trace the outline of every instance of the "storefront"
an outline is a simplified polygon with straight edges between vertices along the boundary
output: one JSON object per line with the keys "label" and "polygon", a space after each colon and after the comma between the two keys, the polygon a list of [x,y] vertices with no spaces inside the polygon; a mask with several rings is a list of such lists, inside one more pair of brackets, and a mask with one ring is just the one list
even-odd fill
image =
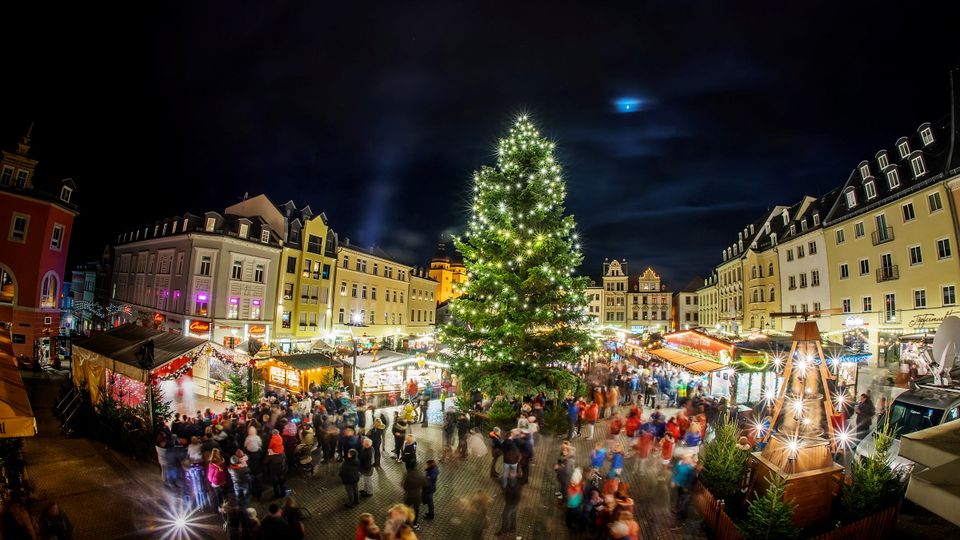
{"label": "storefront", "polygon": [[309,353],[293,355],[278,356],[256,362],[257,370],[267,388],[288,390],[292,392],[304,392],[309,390],[312,385],[321,389],[326,389],[337,384],[343,380],[343,362],[326,353]]}
{"label": "storefront", "polygon": [[706,389],[709,394],[730,399],[731,383],[733,376],[733,370],[718,362],[678,351],[670,347],[649,350],[649,353],[658,359],[671,364],[685,371],[689,376],[680,378],[684,381],[695,379]]}

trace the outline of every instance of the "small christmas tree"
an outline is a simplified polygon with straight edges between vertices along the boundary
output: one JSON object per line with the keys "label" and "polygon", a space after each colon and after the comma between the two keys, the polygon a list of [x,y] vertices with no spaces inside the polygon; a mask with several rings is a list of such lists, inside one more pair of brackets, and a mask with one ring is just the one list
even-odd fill
{"label": "small christmas tree", "polygon": [[249,402],[250,398],[247,385],[240,374],[231,374],[227,385],[226,394],[228,401],[237,405]]}
{"label": "small christmas tree", "polygon": [[699,476],[704,485],[708,488],[715,498],[725,500],[729,503],[735,500],[739,500],[741,485],[748,472],[748,452],[738,447],[739,430],[736,425],[728,420],[720,421],[715,433],[715,438],[704,446],[700,453],[700,461],[702,468]]}
{"label": "small christmas tree", "polygon": [[446,346],[453,371],[460,377],[464,389],[480,388],[492,394],[524,395],[547,389],[569,391],[576,379],[569,369],[593,344],[584,326],[586,278],[572,276],[583,259],[573,217],[564,212],[566,190],[559,165],[554,158],[554,144],[541,136],[527,118],[522,115],[499,145],[496,167],[484,166],[474,174],[472,211],[466,235],[453,240],[464,261],[468,276],[460,298],[453,300],[450,308],[456,322],[441,327],[441,342]]}
{"label": "small christmas tree", "polygon": [[850,482],[843,485],[841,496],[841,505],[848,520],[854,520],[881,511],[901,501],[906,485],[906,470],[902,467],[892,467],[890,463],[890,452],[894,439],[894,434],[888,425],[875,430],[875,452],[869,456],[859,456],[851,463],[850,474]]}
{"label": "small christmas tree", "polygon": [[800,530],[794,526],[792,521],[794,505],[783,500],[785,488],[785,482],[777,476],[771,474],[767,479],[770,485],[763,496],[757,496],[749,502],[746,519],[739,525],[741,531],[748,540],[787,540],[797,538]]}

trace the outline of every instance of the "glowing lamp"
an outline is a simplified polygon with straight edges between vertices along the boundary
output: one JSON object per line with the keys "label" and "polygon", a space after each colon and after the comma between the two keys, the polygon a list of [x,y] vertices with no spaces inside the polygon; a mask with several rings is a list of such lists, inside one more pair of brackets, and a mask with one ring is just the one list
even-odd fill
{"label": "glowing lamp", "polygon": [[252,305],[256,306],[260,306],[261,304],[261,300],[259,299],[253,299],[251,302]]}
{"label": "glowing lamp", "polygon": [[239,303],[239,298],[237,297],[232,297],[229,299],[229,303],[232,305],[238,305]]}
{"label": "glowing lamp", "polygon": [[199,293],[201,294],[197,294],[196,299],[199,301],[207,301],[208,299],[208,295],[203,293]]}

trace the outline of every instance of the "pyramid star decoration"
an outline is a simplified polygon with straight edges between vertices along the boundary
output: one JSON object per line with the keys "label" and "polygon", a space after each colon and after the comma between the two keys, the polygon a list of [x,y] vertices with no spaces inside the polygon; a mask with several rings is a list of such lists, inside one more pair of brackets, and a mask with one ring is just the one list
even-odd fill
{"label": "pyramid star decoration", "polygon": [[566,186],[554,154],[554,143],[542,137],[526,116],[520,116],[505,138],[499,141],[496,167],[484,166],[473,175],[473,198],[467,232],[453,241],[463,257],[468,276],[461,297],[450,302],[454,322],[441,327],[440,338],[449,360],[464,389],[479,388],[492,394],[525,395],[539,390],[570,391],[578,380],[570,370],[594,344],[585,328],[587,278],[573,276],[582,258],[574,217],[565,213]]}

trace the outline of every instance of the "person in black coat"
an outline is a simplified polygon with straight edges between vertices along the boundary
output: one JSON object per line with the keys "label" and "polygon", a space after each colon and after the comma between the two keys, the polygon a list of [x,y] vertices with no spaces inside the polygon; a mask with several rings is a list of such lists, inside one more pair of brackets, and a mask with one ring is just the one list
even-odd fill
{"label": "person in black coat", "polygon": [[394,439],[395,445],[393,453],[399,457],[401,449],[404,443],[404,439],[407,432],[407,424],[403,419],[399,417],[399,413],[395,411],[394,414],[394,418],[392,432]]}
{"label": "person in black coat", "polygon": [[275,503],[269,506],[268,511],[268,515],[264,517],[260,524],[258,537],[265,540],[270,539],[282,539],[290,537],[290,526],[286,519],[283,518],[281,508]]}
{"label": "person in black coat", "polygon": [[423,501],[427,506],[427,512],[423,517],[429,520],[434,518],[434,512],[435,508],[434,501],[434,495],[436,491],[438,478],[440,472],[436,461],[431,459],[427,461],[425,472],[425,483],[422,491]]}
{"label": "person in black coat", "polygon": [[345,504],[346,508],[352,508],[359,504],[358,484],[360,480],[360,463],[355,449],[348,450],[345,458],[340,468],[339,474],[348,498]]}
{"label": "person in black coat", "polygon": [[285,484],[287,469],[286,457],[284,454],[268,453],[263,463],[263,474],[265,482],[270,482],[273,488],[273,498],[279,498],[284,496],[287,490]]}
{"label": "person in black coat", "polygon": [[498,427],[494,427],[492,431],[488,434],[491,441],[492,457],[490,468],[490,474],[491,478],[497,478],[496,466],[497,462],[502,455],[502,448],[501,429]]}
{"label": "person in black coat", "polygon": [[469,433],[470,425],[469,417],[465,414],[460,414],[457,420],[458,448],[458,452],[461,458],[465,459],[467,456],[467,437]]}
{"label": "person in black coat", "polygon": [[414,513],[414,519],[413,524],[416,528],[420,517],[420,507],[422,503],[423,491],[426,481],[422,472],[415,468],[408,469],[402,482],[402,486],[405,493],[403,503],[413,509]]}
{"label": "person in black coat", "polygon": [[413,434],[407,434],[404,441],[399,460],[405,464],[405,469],[410,470],[416,468],[417,464],[417,443],[415,442],[415,438]]}
{"label": "person in black coat", "polygon": [[384,438],[385,425],[380,418],[375,418],[373,428],[367,431],[368,436],[372,442],[372,446],[374,453],[374,467],[380,468],[381,450],[385,445]]}
{"label": "person in black coat", "polygon": [[359,469],[363,482],[363,489],[360,490],[360,495],[367,498],[373,494],[373,473],[375,456],[372,439],[364,437],[361,444],[361,448],[359,452]]}

